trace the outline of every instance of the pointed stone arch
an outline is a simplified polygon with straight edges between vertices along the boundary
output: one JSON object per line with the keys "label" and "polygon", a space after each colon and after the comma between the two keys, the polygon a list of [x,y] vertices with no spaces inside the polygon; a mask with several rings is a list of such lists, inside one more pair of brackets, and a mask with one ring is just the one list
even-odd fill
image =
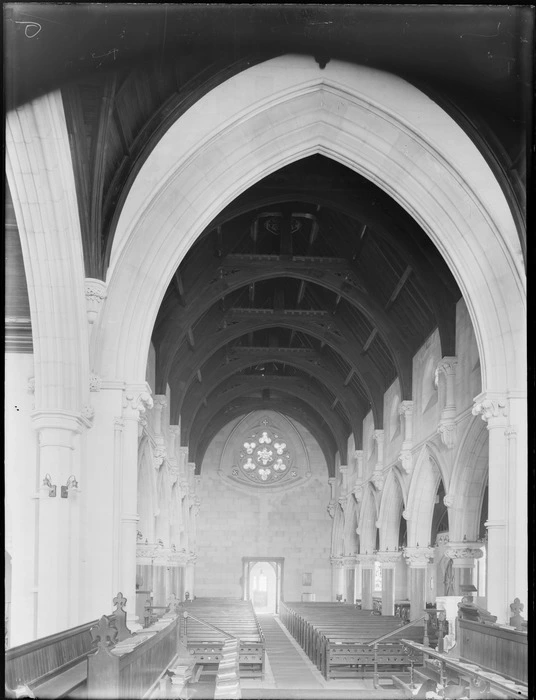
{"label": "pointed stone arch", "polygon": [[143,436],[139,443],[138,454],[138,508],[139,522],[138,529],[142,534],[144,542],[146,538],[150,544],[156,541],[156,519],[159,515],[158,496],[156,476],[153,458],[153,453],[150,442],[147,436]]}
{"label": "pointed stone arch", "polygon": [[440,481],[445,484],[445,474],[436,458],[431,450],[429,445],[425,444],[420,450],[414,467],[408,492],[407,505],[405,515],[408,522],[408,546],[413,547],[418,544],[422,547],[429,546],[435,497]]}
{"label": "pointed stone arch", "polygon": [[360,554],[366,553],[371,554],[376,547],[377,514],[378,510],[375,490],[369,482],[364,490],[359,519],[358,533],[360,540]]}
{"label": "pointed stone arch", "polygon": [[340,504],[337,504],[333,518],[331,552],[331,555],[335,557],[339,557],[344,555],[344,513]]}
{"label": "pointed stone arch", "polygon": [[390,470],[386,480],[382,492],[378,518],[380,533],[380,548],[383,552],[388,549],[392,551],[397,549],[399,544],[400,519],[405,506],[405,495],[400,474],[396,468]]}
{"label": "pointed stone arch", "polygon": [[413,86],[398,77],[366,67],[331,61],[322,72],[310,57],[286,55],[252,67],[221,84],[197,102],[173,124],[156,145],[133,184],[118,221],[108,275],[108,298],[94,338],[94,366],[103,376],[135,382],[143,380],[151,333],[158,309],[175,269],[199,234],[226,205],[255,182],[291,162],[318,152],[355,170],[383,188],[417,220],[444,256],[462,291],[474,327],[482,365],[483,391],[524,388],[526,378],[523,263],[516,228],[505,198],[488,165],[468,136],[441,108]]}
{"label": "pointed stone arch", "polygon": [[489,456],[488,451],[489,439],[486,424],[477,416],[472,418],[459,447],[448,493],[450,537],[451,541],[462,541],[464,536],[470,541],[474,541],[478,537],[480,516],[483,495],[488,481],[488,470]]}

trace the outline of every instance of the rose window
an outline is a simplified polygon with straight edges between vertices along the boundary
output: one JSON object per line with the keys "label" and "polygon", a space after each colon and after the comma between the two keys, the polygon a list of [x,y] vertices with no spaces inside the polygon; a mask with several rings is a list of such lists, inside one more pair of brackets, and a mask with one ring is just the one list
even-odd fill
{"label": "rose window", "polygon": [[286,477],[297,477],[296,470],[291,470],[292,462],[291,453],[281,435],[277,433],[264,424],[263,429],[249,434],[241,444],[239,455],[239,465],[241,474],[260,485],[280,481]]}

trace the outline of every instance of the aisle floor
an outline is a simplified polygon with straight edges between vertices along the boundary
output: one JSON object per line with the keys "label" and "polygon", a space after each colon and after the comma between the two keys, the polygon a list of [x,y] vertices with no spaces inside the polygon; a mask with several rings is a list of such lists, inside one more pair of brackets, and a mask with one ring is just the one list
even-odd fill
{"label": "aisle floor", "polygon": [[355,700],[369,698],[395,699],[404,697],[402,693],[395,689],[386,689],[374,690],[372,679],[335,679],[327,681],[286,629],[280,621],[277,615],[269,614],[257,614],[258,620],[264,634],[266,645],[266,659],[265,680],[241,678],[241,689],[244,700],[292,699],[307,700],[342,699]]}

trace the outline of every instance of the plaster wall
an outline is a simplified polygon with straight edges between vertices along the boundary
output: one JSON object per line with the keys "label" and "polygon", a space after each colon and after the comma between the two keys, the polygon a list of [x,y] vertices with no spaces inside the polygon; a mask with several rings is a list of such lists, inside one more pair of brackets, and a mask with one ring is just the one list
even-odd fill
{"label": "plaster wall", "polygon": [[35,639],[36,581],[37,576],[35,554],[37,527],[38,500],[35,496],[39,487],[39,479],[37,461],[37,435],[33,428],[30,415],[34,407],[34,396],[28,390],[28,381],[34,374],[34,359],[32,354],[6,353],[5,358],[5,469],[5,549],[12,556],[11,597],[10,619],[16,619],[16,624],[11,626],[9,637],[10,647]]}
{"label": "plaster wall", "polygon": [[[329,601],[331,597],[330,543],[332,522],[326,510],[330,495],[327,466],[318,444],[306,429],[295,423],[307,451],[311,477],[292,489],[278,492],[246,487],[239,489],[226,483],[218,474],[221,456],[228,437],[237,421],[219,431],[209,447],[202,465],[200,482],[197,492],[201,500],[197,529],[196,596],[242,597],[242,556],[276,556],[285,558],[283,595],[287,601],[300,600],[302,593],[315,593],[317,601]],[[312,573],[312,586],[302,587],[302,573]]]}
{"label": "plaster wall", "polygon": [[468,408],[472,407],[474,398],[482,392],[481,377],[481,369],[475,335],[466,304],[461,298],[456,307],[456,354],[458,362],[456,367],[455,384],[455,400],[458,413]]}
{"label": "plaster wall", "polygon": [[437,328],[416,353],[413,359],[413,392],[414,408],[413,413],[414,419],[413,424],[414,432],[413,443],[417,444],[428,437],[435,434],[440,415],[439,395],[434,383],[435,371],[441,357],[439,334]]}

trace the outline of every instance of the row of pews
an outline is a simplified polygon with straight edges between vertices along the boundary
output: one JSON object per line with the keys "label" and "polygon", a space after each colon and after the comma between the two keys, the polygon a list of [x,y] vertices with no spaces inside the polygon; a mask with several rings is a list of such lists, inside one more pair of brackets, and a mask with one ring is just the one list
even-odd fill
{"label": "row of pews", "polygon": [[239,672],[241,677],[264,677],[265,663],[265,640],[251,602],[238,599],[224,598],[197,598],[181,604],[182,615],[181,639],[196,662],[208,670],[214,670],[223,658],[224,642],[231,640],[238,640],[238,651]]}
{"label": "row of pews", "polygon": [[179,641],[179,609],[171,607],[160,619],[138,633],[132,634],[126,624],[125,599],[120,592],[114,599],[115,612],[80,626],[6,650],[5,659],[5,693],[7,697],[20,697],[20,690],[24,689],[24,697],[53,698],[65,697],[74,698],[140,698],[158,686],[160,680],[176,657]]}
{"label": "row of pews", "polygon": [[[408,626],[397,616],[380,616],[371,614],[371,610],[360,610],[355,606],[336,603],[288,603],[280,602],[280,619],[326,679],[341,678],[362,678],[374,676],[379,670],[384,674],[397,670],[406,670],[412,662],[402,639],[410,639],[417,642],[423,642],[424,630],[422,626]],[[375,641],[391,633],[395,633],[384,641]]]}

